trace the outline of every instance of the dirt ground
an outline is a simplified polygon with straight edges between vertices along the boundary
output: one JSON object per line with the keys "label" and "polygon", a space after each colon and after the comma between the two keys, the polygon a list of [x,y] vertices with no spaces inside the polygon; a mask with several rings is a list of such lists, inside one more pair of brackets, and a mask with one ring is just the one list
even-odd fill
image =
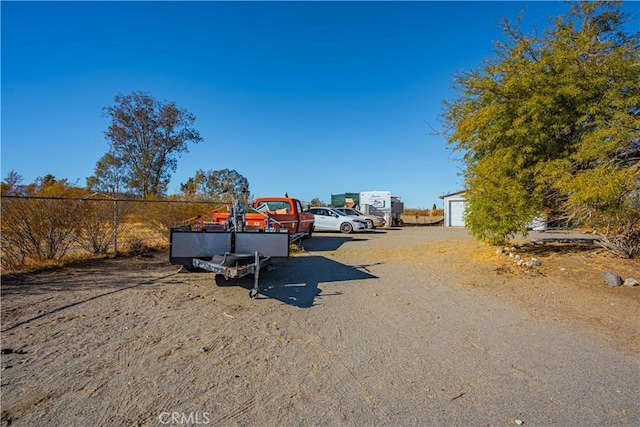
{"label": "dirt ground", "polygon": [[[1,308],[1,370],[2,426],[87,425],[141,426],[190,425],[296,426],[300,425],[479,426],[640,425],[638,401],[640,394],[640,287],[609,287],[602,278],[603,270],[640,280],[640,262],[617,259],[581,241],[534,244],[524,238],[516,252],[526,260],[536,257],[543,264],[531,269],[516,265],[516,260],[470,238],[464,229],[433,227],[409,227],[349,235],[318,233],[302,244],[306,250],[261,275],[261,293],[257,299],[247,297],[252,279],[216,287],[212,273],[184,273],[168,263],[168,255],[161,253],[148,257],[101,260],[59,269],[3,277]],[[531,237],[564,240],[573,235],[561,232],[547,232]]]}

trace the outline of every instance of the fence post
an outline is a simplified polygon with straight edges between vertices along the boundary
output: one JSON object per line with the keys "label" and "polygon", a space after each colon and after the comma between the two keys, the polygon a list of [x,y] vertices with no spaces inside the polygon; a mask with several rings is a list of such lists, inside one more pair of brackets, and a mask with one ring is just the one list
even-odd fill
{"label": "fence post", "polygon": [[113,230],[114,238],[114,257],[117,257],[118,253],[117,231],[118,227],[117,206],[117,200],[115,197],[113,200],[113,210],[114,220],[113,218],[114,224],[114,232]]}

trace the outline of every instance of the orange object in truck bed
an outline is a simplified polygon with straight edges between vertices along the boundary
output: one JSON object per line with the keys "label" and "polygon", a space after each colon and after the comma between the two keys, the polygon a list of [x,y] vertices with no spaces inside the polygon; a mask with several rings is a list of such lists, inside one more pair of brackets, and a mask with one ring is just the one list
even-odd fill
{"label": "orange object in truck bed", "polygon": [[[285,197],[263,197],[257,199],[244,215],[246,227],[250,229],[288,229],[292,236],[301,234],[311,236],[315,219],[314,215],[303,211],[301,202],[296,199]],[[221,208],[217,208],[185,221],[184,224],[192,224],[188,227],[193,230],[204,231],[209,227],[223,227],[230,216],[230,212],[223,212]]]}

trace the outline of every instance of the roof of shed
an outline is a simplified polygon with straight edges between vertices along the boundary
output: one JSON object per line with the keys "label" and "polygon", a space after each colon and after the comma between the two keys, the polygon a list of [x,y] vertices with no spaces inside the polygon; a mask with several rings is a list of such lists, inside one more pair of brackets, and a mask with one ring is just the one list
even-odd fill
{"label": "roof of shed", "polygon": [[447,194],[440,196],[441,199],[445,199],[444,198],[456,195],[458,195],[462,194],[466,192],[466,190],[461,190],[456,192]]}

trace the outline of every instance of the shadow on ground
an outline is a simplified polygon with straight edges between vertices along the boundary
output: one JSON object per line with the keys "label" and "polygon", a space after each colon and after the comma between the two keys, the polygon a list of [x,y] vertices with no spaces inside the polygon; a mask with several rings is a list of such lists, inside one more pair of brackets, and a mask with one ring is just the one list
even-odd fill
{"label": "shadow on ground", "polygon": [[305,248],[305,250],[314,252],[319,251],[331,251],[336,250],[342,246],[345,242],[355,242],[368,240],[365,236],[359,237],[335,235],[322,235],[314,234],[311,239],[302,241],[301,246]]}
{"label": "shadow on ground", "polygon": [[529,241],[520,248],[519,252],[527,255],[536,256],[545,256],[555,254],[575,254],[595,251],[602,249],[598,244],[599,239],[593,236],[578,233],[574,233],[562,231],[549,231],[545,232],[531,232],[528,237]]}
{"label": "shadow on ground", "polygon": [[[377,276],[371,274],[366,270],[370,265],[349,266],[321,256],[310,256],[291,257],[287,262],[277,265],[275,270],[261,272],[259,280],[260,292],[258,299],[263,298],[275,299],[286,304],[302,308],[312,307],[317,297],[341,296],[343,292],[323,293],[319,286],[320,283],[359,281],[369,279],[377,279]],[[248,276],[239,280],[230,280],[228,286],[241,286],[248,290],[253,287],[253,276]],[[345,282],[344,286],[352,285]]]}
{"label": "shadow on ground", "polygon": [[535,244],[531,243],[523,245],[521,247],[518,251],[520,254],[532,256],[548,256],[554,254],[576,254],[580,253],[593,252],[598,250],[602,250],[602,248],[592,243],[582,242],[572,242],[568,243],[556,242],[547,242],[543,243],[537,243]]}

